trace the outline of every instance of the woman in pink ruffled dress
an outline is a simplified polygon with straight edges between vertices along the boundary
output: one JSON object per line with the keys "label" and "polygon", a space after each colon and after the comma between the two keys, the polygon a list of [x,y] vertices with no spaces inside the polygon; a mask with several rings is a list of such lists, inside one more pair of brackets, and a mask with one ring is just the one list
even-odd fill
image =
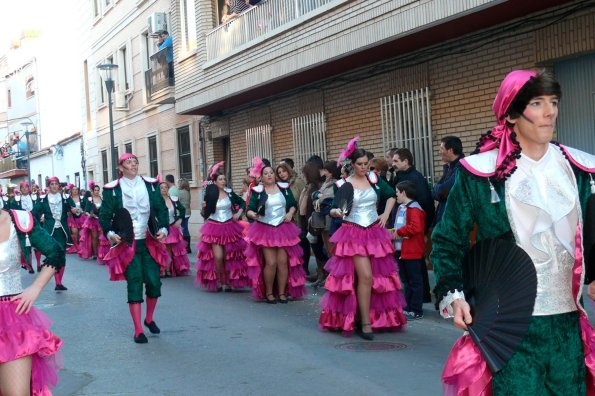
{"label": "woman in pink ruffled dress", "polygon": [[229,291],[250,286],[250,281],[247,275],[246,260],[244,255],[247,245],[243,238],[244,227],[238,221],[241,217],[245,203],[241,198],[230,189],[226,188],[226,178],[221,169],[224,163],[220,162],[212,167],[209,177],[209,181],[205,189],[202,212],[205,222],[200,231],[201,237],[198,246],[198,260],[196,265],[197,273],[195,283],[209,291]]}
{"label": "woman in pink ruffled dress", "polygon": [[170,196],[168,193],[169,187],[167,183],[163,182],[159,185],[161,194],[164,200],[168,210],[169,220],[168,236],[162,242],[166,246],[171,258],[171,263],[162,272],[162,276],[168,277],[173,276],[185,276],[189,275],[189,270],[190,264],[187,255],[187,243],[183,236],[181,228],[181,224],[185,216],[185,208],[179,201],[177,196]]}
{"label": "woman in pink ruffled dress", "polygon": [[73,254],[78,253],[79,247],[80,235],[80,231],[86,219],[86,216],[83,216],[84,208],[84,199],[80,197],[79,192],[79,187],[70,184],[69,194],[75,204],[76,213],[70,213],[67,220],[68,226],[70,228],[73,244],[70,248],[67,249],[66,253]]}
{"label": "woman in pink ruffled dress", "polygon": [[288,183],[276,182],[273,168],[265,165],[260,161],[252,161],[256,164],[251,171],[251,175],[262,177],[262,184],[253,187],[246,217],[254,221],[249,226],[248,233],[246,238],[249,244],[246,254],[248,269],[248,274],[252,282],[253,294],[256,299],[265,301],[270,304],[274,304],[278,301],[283,304],[288,303],[288,297],[295,299],[303,297],[306,292],[304,284],[306,280],[303,265],[303,251],[300,245],[300,229],[291,221],[297,209],[297,204]]}
{"label": "woman in pink ruffled dress", "polygon": [[[65,263],[65,254],[58,244],[37,222],[29,212],[22,210],[0,210],[0,395],[26,395],[51,396],[50,388],[54,387],[58,381],[57,373],[61,366],[61,356],[59,351],[63,343],[55,334],[50,331],[51,321],[40,311],[33,306],[42,289],[55,274]],[[22,289],[19,257],[23,251],[30,255],[25,246],[33,246],[46,256],[39,275],[29,287]]]}
{"label": "woman in pink ruffled dress", "polygon": [[[336,218],[343,218],[342,224],[329,241],[335,244],[333,255],[324,268],[329,274],[324,286],[328,291],[321,300],[322,310],[319,321],[321,328],[325,330],[341,330],[346,335],[351,334],[356,328],[356,321],[360,322],[361,337],[367,340],[373,340],[373,331],[384,330],[399,330],[407,323],[403,312],[404,298],[400,290],[401,284],[397,271],[397,263],[393,256],[394,252],[391,236],[384,226],[395,203],[395,191],[373,172],[368,172],[368,158],[365,150],[357,149],[357,136],[349,144],[339,157],[339,162],[349,159],[353,167],[353,174],[346,179],[336,183],[338,188],[347,183],[353,185],[351,207],[339,208],[336,195],[330,215]],[[381,197],[386,199],[386,210],[379,216],[377,212],[377,204]]]}
{"label": "woman in pink ruffled dress", "polygon": [[81,236],[79,244],[79,257],[86,259],[96,259],[101,264],[103,264],[103,259],[109,250],[111,245],[102,233],[98,218],[100,208],[102,204],[101,188],[92,181],[89,184],[89,188],[92,192],[85,197],[85,220],[81,229]]}

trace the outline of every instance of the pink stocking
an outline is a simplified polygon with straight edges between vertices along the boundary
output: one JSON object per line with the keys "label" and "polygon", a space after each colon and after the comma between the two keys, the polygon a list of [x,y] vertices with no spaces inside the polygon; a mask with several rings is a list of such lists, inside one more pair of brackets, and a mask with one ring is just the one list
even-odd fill
{"label": "pink stocking", "polygon": [[65,266],[64,266],[60,268],[60,269],[55,275],[55,279],[56,285],[62,285],[62,280],[65,269]]}
{"label": "pink stocking", "polygon": [[135,330],[135,337],[144,332],[143,331],[143,330],[141,322],[141,303],[129,303],[129,307],[134,326]]}
{"label": "pink stocking", "polygon": [[158,298],[155,298],[147,297],[146,302],[147,307],[146,308],[146,314],[145,321],[150,324],[153,320],[153,316],[156,306]]}
{"label": "pink stocking", "polygon": [[41,255],[42,255],[40,251],[36,249],[35,250],[35,255],[37,263],[38,268],[40,267],[41,263]]}

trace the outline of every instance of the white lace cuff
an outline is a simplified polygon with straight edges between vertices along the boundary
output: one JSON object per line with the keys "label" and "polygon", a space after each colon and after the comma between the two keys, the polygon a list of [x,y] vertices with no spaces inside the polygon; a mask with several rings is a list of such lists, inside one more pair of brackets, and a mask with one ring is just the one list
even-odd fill
{"label": "white lace cuff", "polygon": [[107,239],[111,241],[111,238],[116,235],[118,235],[113,231],[108,231],[106,235]]}
{"label": "white lace cuff", "polygon": [[166,238],[168,235],[168,229],[163,227],[159,229],[158,232],[159,234],[159,232],[163,233],[163,234]]}
{"label": "white lace cuff", "polygon": [[464,292],[455,289],[455,292],[449,291],[441,301],[439,305],[440,315],[445,319],[454,318],[454,313],[452,305],[453,301],[457,299],[461,299],[465,300]]}

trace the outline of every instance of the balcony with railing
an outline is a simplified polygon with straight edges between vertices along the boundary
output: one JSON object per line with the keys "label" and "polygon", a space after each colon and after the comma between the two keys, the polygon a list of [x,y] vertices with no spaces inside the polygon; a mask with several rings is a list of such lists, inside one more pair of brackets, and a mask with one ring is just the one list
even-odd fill
{"label": "balcony with railing", "polygon": [[146,97],[147,103],[155,102],[158,103],[173,103],[174,101],[173,92],[174,82],[173,63],[168,63],[166,55],[167,48],[163,48],[154,54],[150,56],[150,68],[145,73]]}
{"label": "balcony with railing", "polygon": [[326,10],[328,5],[332,3],[342,3],[342,1],[332,0],[266,0],[261,2],[256,6],[244,12],[234,19],[217,27],[208,33],[206,37],[207,57],[207,63],[222,58],[229,54],[257,43],[262,39],[284,31],[298,21],[302,21],[320,14]]}

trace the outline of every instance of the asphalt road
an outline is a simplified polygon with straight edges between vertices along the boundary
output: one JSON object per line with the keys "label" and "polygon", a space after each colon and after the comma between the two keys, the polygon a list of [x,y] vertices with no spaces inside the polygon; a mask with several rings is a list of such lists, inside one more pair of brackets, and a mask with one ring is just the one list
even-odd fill
{"label": "asphalt road", "polygon": [[[69,291],[58,293],[53,290],[53,279],[38,300],[36,305],[54,320],[53,331],[63,339],[64,368],[60,373],[61,380],[54,395],[358,395],[441,395],[440,376],[447,354],[461,332],[439,317],[430,304],[426,305],[425,319],[408,324],[405,332],[377,334],[374,342],[364,341],[356,335],[346,338],[337,333],[321,332],[317,327],[320,295],[310,288],[308,297],[302,301],[273,305],[252,301],[249,291],[226,293],[208,293],[193,286],[194,276],[165,279],[155,318],[162,331],[157,337],[147,333],[149,343],[140,345],[133,342],[133,329],[126,301],[125,282],[109,282],[107,268],[69,254],[64,281]],[[33,277],[23,272],[26,284]]]}

